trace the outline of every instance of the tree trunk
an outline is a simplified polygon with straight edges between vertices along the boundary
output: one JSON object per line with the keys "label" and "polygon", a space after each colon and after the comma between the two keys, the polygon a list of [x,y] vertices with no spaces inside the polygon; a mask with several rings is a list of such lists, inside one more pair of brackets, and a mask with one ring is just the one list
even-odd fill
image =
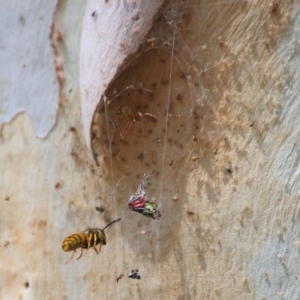
{"label": "tree trunk", "polygon": [[[24,4],[9,0],[0,3],[0,42],[1,87],[0,98],[1,146],[0,150],[1,250],[0,290],[2,299],[295,299],[300,295],[298,264],[300,259],[299,218],[299,166],[300,156],[298,114],[300,107],[297,66],[300,58],[297,39],[300,20],[300,5],[293,1],[252,1],[218,2],[210,0],[142,1],[50,1]],[[105,230],[106,242],[100,238],[101,252],[97,255],[93,249],[84,249],[82,257],[77,261],[82,249],[90,244],[76,244],[77,250],[73,259],[65,264],[73,253],[62,251],[62,242],[66,237],[89,228],[103,228],[116,218],[123,218]],[[129,278],[128,273],[137,268],[140,279]],[[144,211],[146,202],[155,213]],[[137,200],[128,208],[129,198]],[[137,198],[132,198],[141,187]]]}

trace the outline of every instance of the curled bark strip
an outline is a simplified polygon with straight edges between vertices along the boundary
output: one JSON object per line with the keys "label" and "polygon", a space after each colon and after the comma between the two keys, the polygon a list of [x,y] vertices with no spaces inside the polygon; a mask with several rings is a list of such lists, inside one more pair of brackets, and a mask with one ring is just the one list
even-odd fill
{"label": "curled bark strip", "polygon": [[83,24],[81,42],[80,67],[80,80],[81,98],[82,116],[85,138],[89,150],[91,150],[91,128],[96,109],[103,101],[103,96],[108,86],[120,71],[130,56],[136,52],[150,29],[152,25],[154,17],[164,0],[140,1],[104,1],[88,0]]}

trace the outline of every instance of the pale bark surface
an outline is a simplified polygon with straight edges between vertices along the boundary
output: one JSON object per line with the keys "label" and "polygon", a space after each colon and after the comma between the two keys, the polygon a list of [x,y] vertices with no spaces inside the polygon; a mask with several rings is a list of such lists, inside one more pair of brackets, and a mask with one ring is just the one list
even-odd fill
{"label": "pale bark surface", "polygon": [[[38,51],[33,55],[39,63],[29,59],[28,68],[32,74],[36,68],[45,75],[32,81],[24,70],[14,75],[10,68],[22,60],[24,53],[17,51],[14,63],[8,59],[8,50],[2,46],[0,52],[1,74],[0,115],[3,123],[13,118],[13,113],[7,114],[7,103],[14,103],[12,112],[27,111],[2,126],[0,141],[0,234],[1,240],[0,299],[298,299],[300,294],[299,275],[300,250],[299,225],[299,115],[300,111],[299,86],[299,51],[300,5],[293,1],[270,2],[262,1],[235,2],[197,1],[172,1],[165,3],[151,25],[152,15],[143,18],[141,1],[108,1],[93,9],[93,1],[88,1],[87,8],[79,1],[53,2],[43,23],[32,21],[29,34],[24,28],[23,39],[29,40],[34,31],[44,46],[44,52]],[[70,234],[83,231],[87,226],[103,228],[107,222],[118,217],[123,219],[106,230],[107,242],[98,255],[91,248],[77,261],[78,252],[69,264],[65,264],[71,254],[61,251],[62,240]],[[147,196],[159,206],[162,215],[160,220],[152,220],[127,209],[127,200],[136,190],[145,172],[150,177],[146,185]],[[11,7],[0,5],[1,23],[5,24],[5,40],[1,35],[1,43],[18,44],[16,28],[8,25],[10,18],[24,26],[45,6],[32,4],[35,10],[18,19],[19,1],[7,1]],[[45,91],[46,95],[35,93],[28,103],[21,101],[20,94],[29,95],[28,87]],[[45,105],[37,119],[25,107],[38,106]],[[138,268],[142,280],[128,279],[128,272]],[[103,47],[94,40],[89,48],[89,37],[96,34],[103,43]],[[103,10],[108,10],[111,17],[102,23]],[[80,101],[90,101],[93,106],[80,108]],[[106,209],[101,214],[95,211],[95,205]],[[106,61],[100,50],[112,54]],[[15,91],[10,93],[11,85],[8,78],[14,83]],[[116,279],[121,273],[125,275],[117,284]],[[120,36],[122,25],[127,37]],[[50,132],[51,121],[56,119],[56,123]],[[46,136],[43,141],[35,136]],[[49,119],[45,123],[42,113]]]}

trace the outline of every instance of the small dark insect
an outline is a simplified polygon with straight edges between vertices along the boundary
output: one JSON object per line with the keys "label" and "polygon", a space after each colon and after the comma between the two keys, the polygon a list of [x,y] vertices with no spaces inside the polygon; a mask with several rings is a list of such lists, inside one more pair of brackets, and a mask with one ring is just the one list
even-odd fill
{"label": "small dark insect", "polygon": [[140,281],[141,277],[138,273],[140,271],[137,269],[133,270],[128,274],[129,279],[130,278],[135,279],[139,279]]}
{"label": "small dark insect", "polygon": [[101,207],[95,207],[96,210],[101,213],[105,211],[105,207],[103,206],[99,206]]}
{"label": "small dark insect", "polygon": [[229,166],[224,166],[224,171],[225,171],[230,174],[232,173],[232,168]]}
{"label": "small dark insect", "polygon": [[[67,252],[69,251],[73,251],[71,258],[66,262],[66,264],[71,261],[76,251],[76,249],[81,248],[81,253],[77,260],[80,259],[83,253],[83,249],[87,249],[87,250],[92,247],[94,247],[93,248],[97,254],[101,251],[101,247],[102,245],[106,245],[106,237],[104,231],[105,229],[114,223],[119,221],[122,219],[120,218],[113,221],[106,225],[103,229],[95,228],[90,228],[81,233],[79,233],[71,235],[64,239],[62,246],[63,251]],[[99,250],[96,249],[96,245],[100,244],[99,245]]]}
{"label": "small dark insect", "polygon": [[94,12],[90,15],[93,17],[97,16],[96,15],[96,11],[92,11]]}
{"label": "small dark insect", "polygon": [[4,247],[8,247],[10,243],[8,240],[4,242]]}
{"label": "small dark insect", "polygon": [[117,278],[116,280],[117,282],[121,279],[123,279],[121,278],[125,275],[124,274],[120,274]]}
{"label": "small dark insect", "polygon": [[[150,217],[156,220],[158,220],[159,219],[161,215],[159,211],[158,206],[152,202],[146,199],[146,194],[144,190],[143,189],[144,180],[142,180],[136,194],[132,195],[128,201],[128,207],[133,211],[140,213],[146,217]],[[146,179],[147,175],[145,175]]]}
{"label": "small dark insect", "polygon": [[187,214],[190,215],[194,215],[196,213],[194,211],[188,210],[187,209]]}

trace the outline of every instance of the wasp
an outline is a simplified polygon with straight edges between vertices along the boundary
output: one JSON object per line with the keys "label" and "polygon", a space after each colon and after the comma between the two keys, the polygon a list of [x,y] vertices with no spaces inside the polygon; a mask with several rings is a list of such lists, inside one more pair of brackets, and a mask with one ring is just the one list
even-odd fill
{"label": "wasp", "polygon": [[[83,249],[87,249],[87,250],[92,247],[94,247],[93,248],[97,254],[101,251],[101,247],[102,245],[106,245],[106,237],[104,231],[105,229],[114,223],[119,221],[122,219],[120,218],[113,221],[106,225],[103,229],[95,228],[90,228],[81,233],[73,234],[65,238],[62,244],[62,249],[66,252],[73,251],[73,252],[70,259],[66,262],[66,264],[71,261],[76,251],[76,249],[81,248],[81,253],[77,259],[78,260],[80,259],[83,253]],[[96,246],[99,244],[99,250],[97,250]]]}

